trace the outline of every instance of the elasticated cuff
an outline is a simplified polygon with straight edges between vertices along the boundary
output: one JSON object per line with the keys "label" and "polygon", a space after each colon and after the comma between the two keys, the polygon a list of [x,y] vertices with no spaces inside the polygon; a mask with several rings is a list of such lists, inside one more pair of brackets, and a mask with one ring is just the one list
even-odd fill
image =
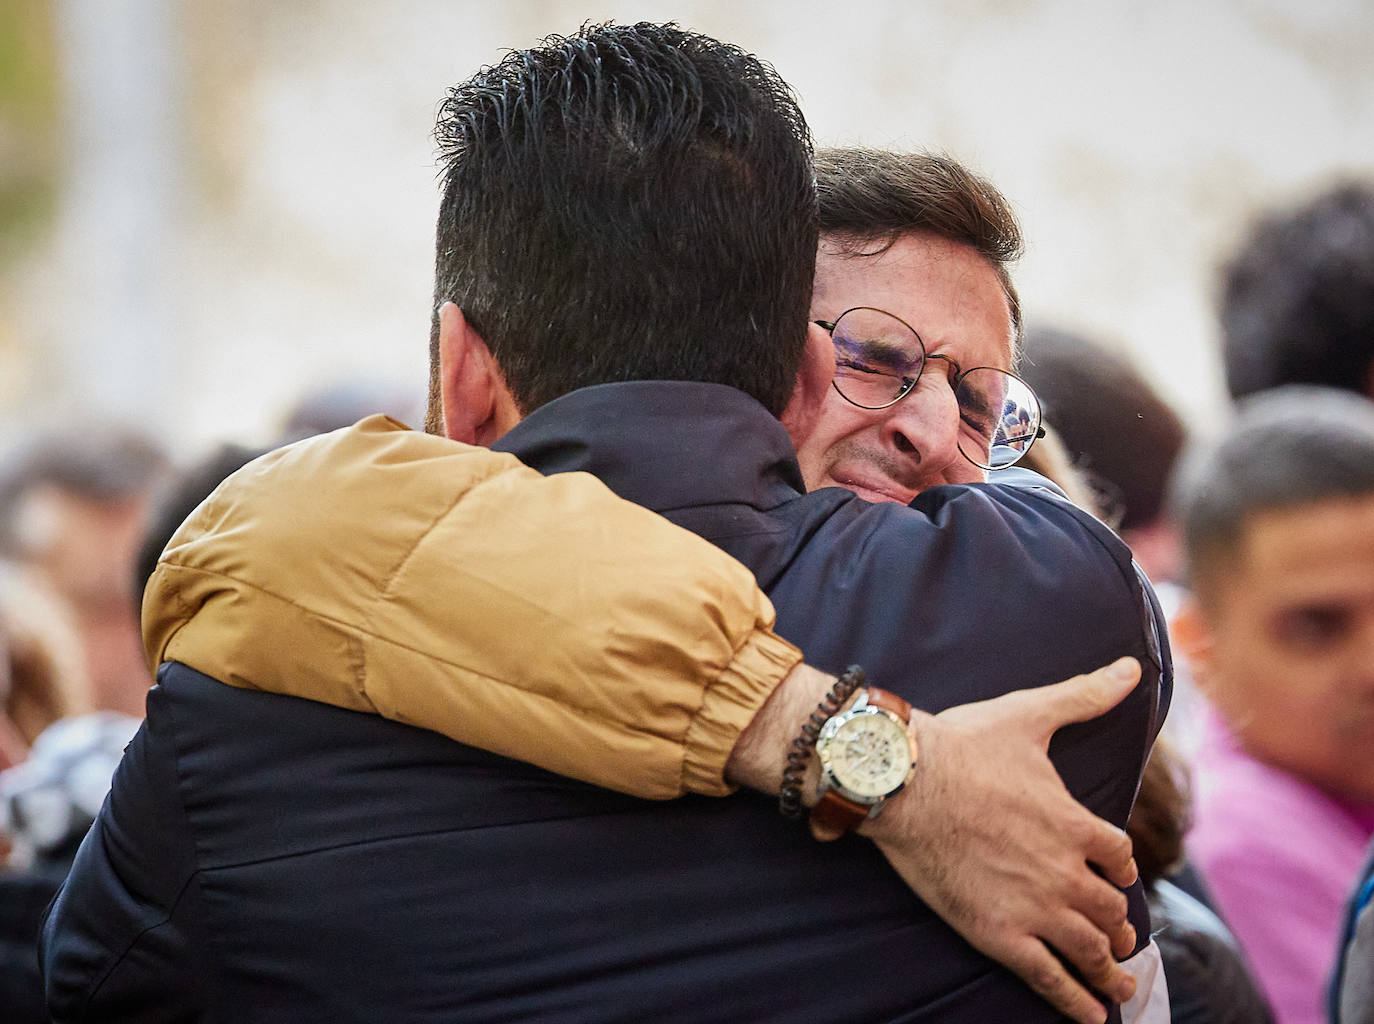
{"label": "elasticated cuff", "polygon": [[736,788],[725,781],[724,774],[727,761],[739,736],[783,679],[802,661],[803,655],[796,647],[763,626],[757,626],[748,636],[722,674],[705,692],[704,699],[685,736],[682,781],[684,791],[711,796],[726,796]]}

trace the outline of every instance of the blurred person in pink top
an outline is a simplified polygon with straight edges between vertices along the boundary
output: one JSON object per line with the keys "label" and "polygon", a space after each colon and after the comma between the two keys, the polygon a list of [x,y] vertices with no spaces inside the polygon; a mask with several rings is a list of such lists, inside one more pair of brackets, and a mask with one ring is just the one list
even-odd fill
{"label": "blurred person in pink top", "polygon": [[1195,823],[1187,845],[1242,946],[1281,1024],[1316,1024],[1324,1020],[1323,993],[1333,968],[1342,911],[1374,832],[1374,404],[1352,393],[1295,385],[1249,398],[1223,440],[1186,458],[1175,489],[1194,596],[1176,619],[1175,642],[1189,655],[1200,686],[1213,707],[1196,764]]}

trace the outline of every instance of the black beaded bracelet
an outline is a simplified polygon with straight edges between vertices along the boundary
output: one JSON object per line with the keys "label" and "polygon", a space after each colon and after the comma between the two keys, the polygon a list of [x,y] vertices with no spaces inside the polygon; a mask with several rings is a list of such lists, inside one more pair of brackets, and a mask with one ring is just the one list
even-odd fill
{"label": "black beaded bracelet", "polygon": [[786,818],[799,819],[803,816],[802,795],[803,779],[821,728],[853,694],[863,684],[865,675],[863,669],[857,665],[852,665],[839,676],[825,697],[802,726],[799,734],[793,739],[786,758],[779,798],[779,810]]}

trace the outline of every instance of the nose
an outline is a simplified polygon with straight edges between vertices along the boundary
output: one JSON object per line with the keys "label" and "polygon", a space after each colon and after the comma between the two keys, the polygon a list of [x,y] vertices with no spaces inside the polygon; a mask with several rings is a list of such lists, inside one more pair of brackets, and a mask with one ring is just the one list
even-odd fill
{"label": "nose", "polygon": [[912,393],[885,411],[886,415],[881,431],[882,440],[902,461],[910,465],[924,478],[943,476],[951,467],[964,461],[958,450],[959,430],[959,412],[953,391],[942,374],[928,372],[922,376]]}

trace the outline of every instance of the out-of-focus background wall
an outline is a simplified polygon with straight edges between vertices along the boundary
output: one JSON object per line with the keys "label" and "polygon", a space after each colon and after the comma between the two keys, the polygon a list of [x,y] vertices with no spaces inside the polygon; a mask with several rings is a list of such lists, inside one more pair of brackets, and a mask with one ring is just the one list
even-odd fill
{"label": "out-of-focus background wall", "polygon": [[945,150],[991,176],[1023,215],[1030,246],[1017,274],[1030,319],[1084,329],[1129,351],[1165,395],[1195,424],[1220,415],[1224,404],[1212,301],[1217,263],[1260,207],[1295,200],[1341,174],[1374,174],[1374,6],[1366,0],[1103,0],[924,0],[627,2],[395,0],[5,0],[0,6],[0,424],[44,413],[82,418],[97,408],[136,418],[186,451],[218,438],[263,442],[302,390],[360,375],[422,393],[436,181],[429,129],[443,90],[510,48],[591,20],[669,20],[733,41],[770,59],[798,91],[818,142]]}

